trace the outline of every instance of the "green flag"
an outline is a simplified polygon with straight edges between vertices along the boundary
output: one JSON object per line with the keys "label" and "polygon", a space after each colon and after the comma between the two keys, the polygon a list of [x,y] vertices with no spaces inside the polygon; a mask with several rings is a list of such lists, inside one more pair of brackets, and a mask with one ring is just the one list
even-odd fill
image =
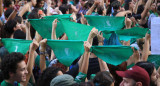
{"label": "green flag", "polygon": [[122,29],[124,27],[124,23],[125,17],[119,17],[105,16],[92,16],[86,15],[85,17],[90,25],[95,27],[100,31],[108,30],[109,31],[114,31]]}
{"label": "green flag", "polygon": [[131,38],[136,38],[136,39],[145,37],[146,32],[147,34],[148,28],[147,28],[134,27],[130,29],[118,30],[117,29],[116,34],[118,34],[120,40],[122,40],[127,41],[133,39]]}
{"label": "green flag", "polygon": [[57,59],[63,64],[67,66],[70,66],[74,60],[75,60],[84,53],[84,50],[83,41],[69,40],[47,40],[47,43],[53,50]]}
{"label": "green flag", "polygon": [[64,30],[64,31],[66,34],[69,40],[78,40],[87,41],[87,39],[89,35],[89,34],[93,27],[92,26],[88,26],[86,25],[73,22],[62,19],[59,19],[59,21],[61,24]]}
{"label": "green flag", "polygon": [[64,14],[60,15],[54,15],[42,17],[45,19],[52,19],[61,18],[69,20],[72,18],[70,18],[71,14]]}
{"label": "green flag", "polygon": [[[51,18],[52,19],[31,19],[29,20],[34,29],[44,38],[51,39],[52,27],[52,22],[55,20]],[[58,22],[57,25],[56,32],[56,36],[59,37],[64,33],[64,32],[61,26],[60,22]]]}
{"label": "green flag", "polygon": [[112,45],[108,46],[92,46],[91,50],[92,52],[93,53],[98,57],[104,61],[110,64],[114,65],[118,65],[125,61],[129,59],[129,58],[133,53],[133,51],[130,46],[125,46],[115,45]]}
{"label": "green flag", "polygon": [[29,47],[32,42],[33,41],[29,40],[15,39],[3,38],[1,39],[3,40],[1,40],[3,44],[8,51],[9,53],[14,52],[19,52],[23,54],[26,54],[29,49]]}
{"label": "green flag", "polygon": [[152,63],[154,63],[154,64],[157,70],[159,68],[160,64],[160,55],[149,55],[148,57],[148,61]]}

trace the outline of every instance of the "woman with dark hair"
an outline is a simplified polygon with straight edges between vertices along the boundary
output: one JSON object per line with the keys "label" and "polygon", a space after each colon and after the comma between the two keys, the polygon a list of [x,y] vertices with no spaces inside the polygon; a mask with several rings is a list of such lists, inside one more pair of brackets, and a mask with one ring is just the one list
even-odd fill
{"label": "woman with dark hair", "polygon": [[54,67],[49,67],[45,69],[42,73],[38,81],[37,86],[50,86],[50,83],[52,79],[59,75],[63,75],[63,74],[60,68]]}
{"label": "woman with dark hair", "polygon": [[102,72],[98,72],[93,80],[93,81],[95,85],[96,86],[114,86],[114,80],[110,73],[108,71],[104,71]]}
{"label": "woman with dark hair", "polygon": [[145,61],[136,63],[136,65],[141,67],[145,69],[148,73],[150,77],[151,83],[150,81],[150,86],[157,86],[157,78],[158,80],[157,76],[158,78],[158,74],[155,67],[154,68],[154,64],[149,62],[143,62]]}
{"label": "woman with dark hair", "polygon": [[41,8],[39,9],[43,10],[44,2],[44,0],[37,0],[37,4],[36,4],[35,8]]}

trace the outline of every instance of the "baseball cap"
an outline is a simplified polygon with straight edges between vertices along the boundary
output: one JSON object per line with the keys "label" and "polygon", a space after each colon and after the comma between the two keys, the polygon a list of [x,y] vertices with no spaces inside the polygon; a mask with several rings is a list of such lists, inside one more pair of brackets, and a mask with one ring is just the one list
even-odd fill
{"label": "baseball cap", "polygon": [[149,75],[146,70],[138,66],[133,66],[133,67],[125,71],[116,71],[117,74],[121,77],[130,78],[136,81],[137,82],[142,82],[142,85],[145,86],[150,86],[150,79]]}
{"label": "baseball cap", "polygon": [[76,83],[74,80],[74,79],[71,75],[65,74],[57,76],[54,78],[53,78],[50,84],[50,86],[70,86]]}

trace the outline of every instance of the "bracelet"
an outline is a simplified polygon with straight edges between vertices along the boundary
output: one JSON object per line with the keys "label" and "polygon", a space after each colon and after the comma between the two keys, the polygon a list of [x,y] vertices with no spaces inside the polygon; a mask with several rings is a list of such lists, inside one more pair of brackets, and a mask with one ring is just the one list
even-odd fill
{"label": "bracelet", "polygon": [[45,55],[47,53],[44,51],[40,51],[40,55]]}

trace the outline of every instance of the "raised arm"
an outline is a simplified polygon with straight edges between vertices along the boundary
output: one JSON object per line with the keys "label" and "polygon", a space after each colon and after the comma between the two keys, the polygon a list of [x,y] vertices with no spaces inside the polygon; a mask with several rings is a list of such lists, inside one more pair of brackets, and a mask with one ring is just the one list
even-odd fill
{"label": "raised arm", "polygon": [[141,14],[141,22],[143,22],[143,19],[144,21],[149,11],[151,6],[152,0],[148,0],[142,13]]}
{"label": "raised arm", "polygon": [[76,13],[75,14],[74,11],[70,17],[72,17],[71,21],[76,22],[77,22],[76,19]]}
{"label": "raised arm", "polygon": [[149,44],[150,38],[150,34],[146,33],[144,47],[143,46],[142,57],[142,61],[147,61],[148,58],[150,45]]}
{"label": "raised arm", "polygon": [[86,24],[87,26],[87,21],[82,12],[81,15],[81,20],[80,18],[81,24]]}
{"label": "raised arm", "polygon": [[123,11],[116,14],[116,16],[125,16],[127,14],[133,13],[129,10],[126,11]]}
{"label": "raised arm", "polygon": [[42,39],[42,38],[38,33],[36,30],[35,36],[35,40],[39,43]]}
{"label": "raised arm", "polygon": [[51,4],[51,0],[47,0],[47,16],[48,16],[52,15],[50,13]]}
{"label": "raised arm", "polygon": [[[109,71],[109,69],[106,63],[106,61],[105,63],[102,59],[98,58],[100,69],[102,71]],[[104,39],[102,35],[103,34],[98,33],[100,34],[97,35],[99,43],[98,45],[101,45],[99,46],[103,45],[103,41]]]}
{"label": "raised arm", "polygon": [[27,20],[26,25],[26,40],[32,40],[30,32],[30,24]]}
{"label": "raised arm", "polygon": [[134,8],[133,9],[133,13],[137,14],[137,10],[140,2],[141,1],[137,0]]}
{"label": "raised arm", "polygon": [[125,62],[127,62],[127,66],[128,66],[134,63],[135,64],[140,61],[142,61],[140,59],[140,55],[137,49],[136,51],[133,46],[132,48],[133,52],[134,52],[132,56],[130,56],[130,58]]}
{"label": "raised arm", "polygon": [[[22,7],[22,9],[20,10],[19,15],[21,17],[25,14],[25,12],[27,12],[27,11],[31,11],[31,7],[32,7],[32,2],[29,2]],[[34,1],[34,0],[33,0]],[[34,2],[33,3],[34,3]]]}
{"label": "raised arm", "polygon": [[105,63],[102,59],[98,58],[100,69],[100,71],[109,71],[109,69],[106,63],[106,61]]}
{"label": "raised arm", "polygon": [[16,6],[15,5],[14,10],[10,15],[8,18],[8,21],[14,19],[17,14],[18,10],[19,10],[20,6]]}
{"label": "raised arm", "polygon": [[100,3],[99,1],[95,1],[91,8],[87,11],[86,15],[91,15],[97,5],[101,4]]}
{"label": "raised arm", "polygon": [[[91,47],[90,43],[87,41],[85,41],[84,44],[85,51],[83,55],[84,55],[82,62],[82,64],[78,66],[81,66],[80,70],[79,68],[79,73],[76,77],[75,80],[77,83],[84,82],[85,82],[85,80],[87,76],[88,69],[89,61],[90,52],[89,52]],[[82,57],[81,56],[81,58],[82,58]]]}
{"label": "raised arm", "polygon": [[91,46],[89,42],[87,41],[85,41],[84,44],[85,52],[84,53],[84,57],[81,69],[78,71],[83,73],[86,74],[87,74],[89,61],[90,52],[89,54]]}
{"label": "raised arm", "polygon": [[26,77],[26,81],[22,83],[22,85],[27,86],[27,85],[32,74],[32,72],[34,65],[35,60],[34,55],[35,50],[37,49],[39,45],[36,41],[37,40],[33,40],[33,42],[30,47],[29,53],[29,57],[28,61],[27,66],[28,73]]}
{"label": "raised arm", "polygon": [[[56,33],[56,29],[58,20],[56,19],[55,19],[52,24],[52,30],[51,39],[56,40],[57,40]],[[55,55],[52,49],[51,52],[51,56],[50,60],[54,59]]]}
{"label": "raised arm", "polygon": [[98,29],[94,28],[91,30],[91,31],[87,40],[91,45],[93,41],[93,39],[96,35],[97,37],[98,31]]}
{"label": "raised arm", "polygon": [[56,33],[57,21],[59,20],[55,19],[52,24],[52,30],[51,39],[57,40]]}
{"label": "raised arm", "polygon": [[47,39],[42,39],[44,40],[40,41],[40,68],[41,72],[44,72],[42,71],[46,69],[45,55],[46,45]]}
{"label": "raised arm", "polygon": [[0,18],[2,16],[3,10],[3,0],[0,0]]}
{"label": "raised arm", "polygon": [[[98,34],[98,30],[94,28],[93,28],[90,33],[87,40],[89,43],[90,44],[92,44],[93,38]],[[81,69],[84,58],[84,54],[83,54],[78,62],[79,66],[79,71]]]}
{"label": "raised arm", "polygon": [[73,5],[71,5],[72,12],[73,11],[76,15],[78,13],[78,9],[75,9],[77,8]]}

